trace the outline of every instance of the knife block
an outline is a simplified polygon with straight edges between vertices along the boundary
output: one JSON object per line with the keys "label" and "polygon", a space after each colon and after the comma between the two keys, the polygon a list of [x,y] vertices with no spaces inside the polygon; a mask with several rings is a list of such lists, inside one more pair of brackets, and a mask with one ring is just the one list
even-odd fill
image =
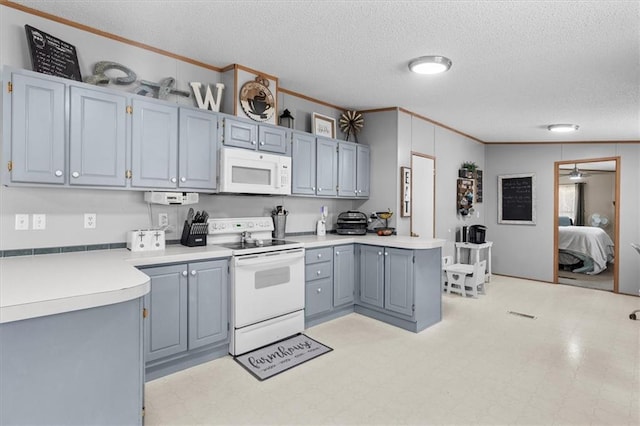
{"label": "knife block", "polygon": [[205,246],[207,243],[208,223],[195,223],[189,224],[188,221],[185,221],[181,238],[181,244],[188,247]]}

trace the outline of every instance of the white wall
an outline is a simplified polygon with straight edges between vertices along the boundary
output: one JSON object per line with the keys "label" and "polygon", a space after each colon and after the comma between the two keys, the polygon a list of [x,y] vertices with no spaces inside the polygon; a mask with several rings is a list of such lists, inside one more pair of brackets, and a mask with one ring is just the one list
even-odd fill
{"label": "white wall", "polygon": [[[509,145],[486,145],[486,155],[487,167],[485,185],[488,233],[493,242],[493,272],[544,281],[552,281],[555,267],[553,263],[554,186],[554,162],[564,160],[581,160],[621,156],[620,213],[620,223],[619,260],[619,292],[637,295],[640,288],[640,260],[629,243],[640,241],[639,211],[640,205],[638,185],[640,181],[640,144],[573,144]],[[497,223],[497,181],[499,174],[536,173],[537,225],[509,225]]]}
{"label": "white wall", "polygon": [[[127,230],[157,225],[157,213],[168,212],[172,231],[166,235],[168,239],[179,239],[188,207],[148,205],[143,201],[143,193],[135,191],[98,190],[57,188],[24,188],[0,186],[0,250],[125,242]],[[214,84],[221,81],[220,73],[171,58],[21,12],[5,6],[0,6],[0,64],[31,69],[24,27],[26,23],[77,46],[82,75],[89,75],[94,63],[101,60],[111,60],[129,66],[143,79],[154,81],[170,76],[176,78],[178,89],[189,90],[188,83],[192,81]],[[313,232],[323,204],[329,207],[328,229],[333,229],[338,212],[352,209],[353,201],[345,200],[286,197],[212,195],[201,195],[201,201],[194,209],[206,209],[212,217],[259,216],[268,215],[275,205],[284,205],[290,212],[287,223],[287,232]],[[279,109],[290,108],[295,118],[296,129],[310,131],[310,114],[316,112],[338,118],[341,111],[284,93],[278,97]],[[46,213],[46,230],[15,231],[15,213],[33,214]],[[97,229],[83,229],[83,213],[97,213]],[[169,101],[195,106],[195,100],[174,95]],[[132,91],[133,87],[111,85],[111,89]],[[233,87],[226,87],[223,97],[233,96]],[[1,158],[0,164],[7,163]]]}

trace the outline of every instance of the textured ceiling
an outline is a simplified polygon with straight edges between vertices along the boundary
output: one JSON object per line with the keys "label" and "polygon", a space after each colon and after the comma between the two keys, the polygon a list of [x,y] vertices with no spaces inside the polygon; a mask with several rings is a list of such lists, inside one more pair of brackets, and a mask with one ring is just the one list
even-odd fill
{"label": "textured ceiling", "polygon": [[[609,141],[640,140],[640,1],[291,1],[126,1],[18,0],[20,4],[219,67],[237,63],[277,76],[281,87],[349,109],[368,109],[398,106],[404,108],[487,142],[534,141]],[[410,58],[434,54],[447,56],[454,62],[450,72],[436,76],[412,75],[406,67]],[[576,123],[581,129],[573,135],[554,135],[545,129],[552,123]]]}

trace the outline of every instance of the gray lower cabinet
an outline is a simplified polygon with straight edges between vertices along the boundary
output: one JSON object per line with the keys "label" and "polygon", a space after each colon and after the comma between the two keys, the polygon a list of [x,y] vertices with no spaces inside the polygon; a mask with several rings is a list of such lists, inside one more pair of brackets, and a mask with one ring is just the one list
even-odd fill
{"label": "gray lower cabinet", "polygon": [[127,182],[126,177],[127,124],[128,116],[126,112],[127,102],[127,96],[111,91],[74,86],[70,86],[69,136],[69,185],[85,185],[111,187],[125,187]]}
{"label": "gray lower cabinet", "polygon": [[143,421],[143,390],[144,378],[142,297],[119,303],[0,324],[0,425],[141,425]]}
{"label": "gray lower cabinet", "polygon": [[307,326],[315,325],[353,311],[355,274],[355,248],[353,244],[337,246],[307,249],[305,255],[305,322]]}
{"label": "gray lower cabinet", "polygon": [[366,245],[360,245],[359,288],[355,311],[415,332],[419,331],[441,320],[440,259],[441,249],[414,250]]}
{"label": "gray lower cabinet", "polygon": [[156,366],[164,361],[173,362],[181,356],[187,356],[194,350],[218,343],[226,343],[228,335],[228,261],[225,259],[164,266],[141,268],[151,279],[151,291],[145,298],[145,305],[148,311],[148,317],[145,323],[145,360],[148,366]]}
{"label": "gray lower cabinet", "polygon": [[335,307],[347,304],[354,304],[355,264],[355,248],[353,244],[334,247],[333,277],[334,281],[333,306]]}
{"label": "gray lower cabinet", "polygon": [[275,126],[262,125],[239,119],[224,117],[224,126],[223,141],[224,145],[248,149],[257,150],[279,154],[287,154],[287,130],[283,128],[279,128]]}
{"label": "gray lower cabinet", "polygon": [[66,153],[65,135],[66,105],[66,85],[61,82],[43,75],[17,73],[6,69],[3,77],[8,93],[3,96],[3,156],[8,167],[3,169],[5,183],[11,182],[24,183],[64,184],[67,174],[65,157]]}

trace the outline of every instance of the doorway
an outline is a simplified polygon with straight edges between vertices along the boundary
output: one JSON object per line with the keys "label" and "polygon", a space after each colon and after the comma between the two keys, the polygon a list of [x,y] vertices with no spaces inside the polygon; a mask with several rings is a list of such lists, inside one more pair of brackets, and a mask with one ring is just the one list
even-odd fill
{"label": "doorway", "polygon": [[435,206],[435,158],[422,153],[412,152],[411,161],[411,169],[412,173],[411,184],[411,191],[410,196],[412,200],[410,210],[411,214],[410,223],[410,235],[430,238],[434,238],[435,220],[434,208]]}
{"label": "doorway", "polygon": [[592,159],[570,160],[555,162],[554,239],[554,283],[563,284],[608,291],[618,293],[619,208],[620,200],[620,156]]}

